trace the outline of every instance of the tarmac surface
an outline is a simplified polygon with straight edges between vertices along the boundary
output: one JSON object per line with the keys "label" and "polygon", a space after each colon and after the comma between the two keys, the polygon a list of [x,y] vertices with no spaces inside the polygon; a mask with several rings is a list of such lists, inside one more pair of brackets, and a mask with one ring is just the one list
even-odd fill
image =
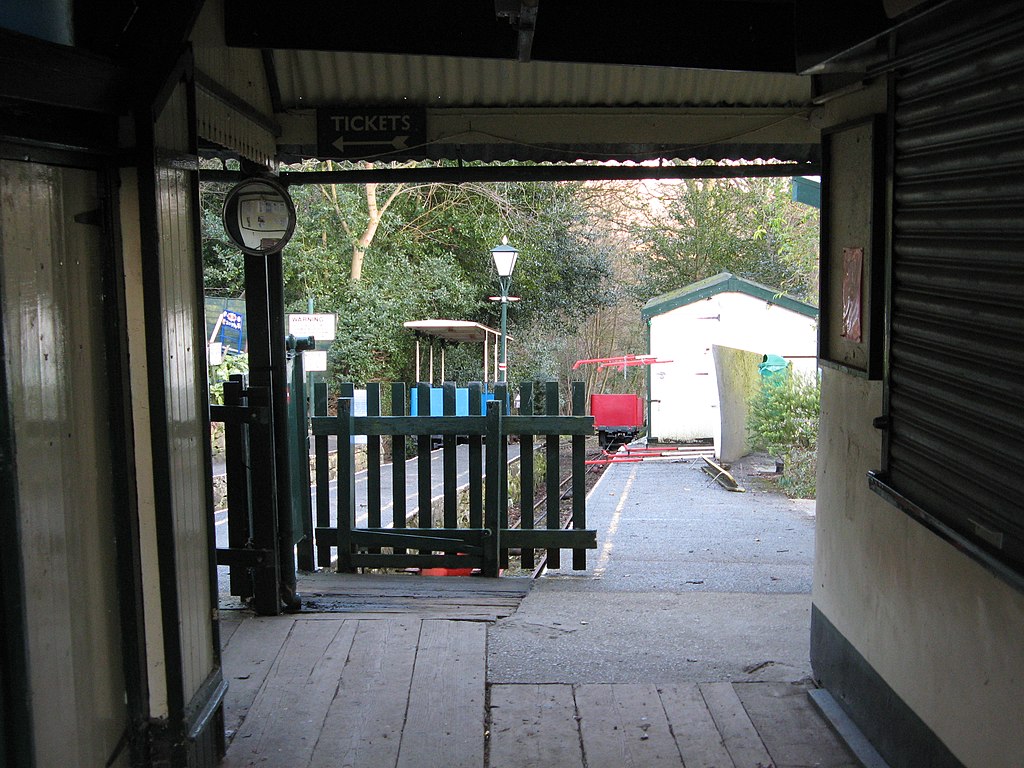
{"label": "tarmac surface", "polygon": [[589,683],[744,681],[802,681],[811,675],[809,658],[810,598],[814,542],[814,501],[792,501],[781,494],[750,489],[743,493],[726,491],[701,470],[701,459],[684,461],[656,460],[610,466],[589,496],[587,527],[598,530],[598,550],[588,553],[588,570],[547,572],[513,615],[491,627],[488,640],[489,678],[492,682]]}

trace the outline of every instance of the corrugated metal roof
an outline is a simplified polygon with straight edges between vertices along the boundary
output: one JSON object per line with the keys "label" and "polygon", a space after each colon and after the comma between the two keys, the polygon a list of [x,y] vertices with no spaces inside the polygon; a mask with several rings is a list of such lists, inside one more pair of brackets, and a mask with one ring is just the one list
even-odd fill
{"label": "corrugated metal roof", "polygon": [[818,317],[817,307],[758,283],[739,277],[727,272],[719,274],[652,298],[642,307],[641,318],[646,320],[720,293],[733,292],[744,293],[809,317]]}
{"label": "corrugated metal roof", "polygon": [[598,64],[393,54],[279,49],[264,52],[225,45],[221,0],[209,0],[193,36],[196,57],[200,135],[263,164],[272,156],[286,162],[305,157],[354,158],[350,153],[333,155],[328,141],[321,147],[314,114],[317,107],[423,109],[426,115],[426,141],[407,152],[360,155],[353,159],[386,160],[404,157],[429,160],[568,162],[595,160],[643,161],[657,159],[817,161],[819,136],[808,120],[811,91],[810,78],[788,74]]}
{"label": "corrugated metal roof", "polygon": [[281,97],[281,107],[286,109],[349,104],[406,104],[429,107],[450,107],[675,106],[803,106],[810,103],[810,78],[797,75],[649,67],[541,62],[522,63],[503,59],[446,58],[429,56],[284,50],[275,50],[273,55]]}

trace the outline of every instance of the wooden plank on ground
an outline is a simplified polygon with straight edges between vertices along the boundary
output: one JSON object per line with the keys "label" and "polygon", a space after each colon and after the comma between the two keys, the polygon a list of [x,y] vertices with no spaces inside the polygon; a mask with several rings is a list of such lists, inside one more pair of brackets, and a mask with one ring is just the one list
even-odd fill
{"label": "wooden plank on ground", "polygon": [[362,598],[318,597],[304,599],[304,606],[307,610],[321,612],[316,615],[351,618],[357,615],[361,617],[376,614],[382,617],[393,617],[397,615],[407,615],[425,619],[435,618],[440,619],[483,621],[493,622],[513,614],[518,606],[518,601],[489,600],[483,601],[469,600],[461,601],[452,599],[436,600],[424,598]]}
{"label": "wooden plank on ground", "polygon": [[422,768],[426,766],[444,766],[448,768],[481,768],[484,760],[486,653],[486,624],[480,623],[446,621],[423,621],[398,763],[399,768]]}
{"label": "wooden plank on ground", "polygon": [[257,766],[261,768],[303,768],[308,765],[334,695],[355,634],[355,623],[341,620],[335,622],[309,621],[297,619],[272,669],[230,747],[222,765],[226,768]]}
{"label": "wooden plank on ground", "polygon": [[643,684],[593,684],[579,686],[575,691],[584,754],[588,768],[657,768],[668,766],[679,768],[683,763],[673,738],[655,686]]}
{"label": "wooden plank on ground", "polygon": [[492,623],[503,616],[488,611],[475,612],[471,607],[460,610],[453,609],[439,610],[431,610],[428,606],[421,609],[416,608],[397,610],[361,610],[314,614],[309,615],[309,620],[335,620],[342,618],[349,620],[378,620],[385,621],[403,617],[424,621],[431,620],[441,620]]}
{"label": "wooden plank on ground", "polygon": [[490,691],[490,765],[494,768],[583,768],[583,762],[575,704],[572,687],[564,684],[492,685]]}
{"label": "wooden plank on ground", "polygon": [[352,768],[390,768],[396,765],[409,696],[420,628],[420,621],[403,617],[382,621],[360,621],[339,683],[337,695],[330,707],[310,763],[310,768],[332,768],[337,765]]}
{"label": "wooden plank on ground", "polygon": [[700,684],[700,690],[731,757],[737,768],[768,768],[774,765],[771,758],[735,691],[732,683],[726,682]]}
{"label": "wooden plank on ground", "polygon": [[738,683],[733,686],[750,719],[759,732],[768,751],[778,766],[795,766],[812,765],[824,768],[852,768],[858,765],[857,760],[830,728],[811,701],[804,686],[783,682]]}
{"label": "wooden plank on ground", "polygon": [[697,685],[687,684],[662,686],[659,690],[660,697],[681,755],[686,768],[733,768],[734,764]]}
{"label": "wooden plank on ground", "polygon": [[334,594],[413,594],[455,593],[467,595],[503,593],[523,596],[529,592],[533,585],[530,579],[493,579],[478,577],[457,578],[453,577],[418,576],[409,574],[384,575],[366,574],[339,574],[330,570],[298,575],[298,588],[301,593]]}
{"label": "wooden plank on ground", "polygon": [[222,651],[223,675],[229,685],[224,701],[225,729],[229,742],[251,707],[291,630],[294,620],[293,616],[265,617],[250,616],[241,621],[238,628],[232,635],[229,643]]}

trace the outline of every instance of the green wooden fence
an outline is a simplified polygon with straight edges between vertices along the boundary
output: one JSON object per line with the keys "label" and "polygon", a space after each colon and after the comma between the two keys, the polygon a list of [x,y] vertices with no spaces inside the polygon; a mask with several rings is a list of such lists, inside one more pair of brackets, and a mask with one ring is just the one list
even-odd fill
{"label": "green wooden fence", "polygon": [[[572,569],[586,569],[586,550],[596,548],[596,531],[586,528],[585,437],[593,433],[593,418],[586,416],[583,383],[574,383],[571,400],[573,415],[559,416],[557,383],[547,383],[540,399],[531,383],[520,385],[520,413],[506,413],[507,392],[500,384],[483,411],[481,384],[469,386],[469,415],[456,415],[455,384],[444,385],[442,414],[430,414],[429,385],[416,385],[418,416],[407,416],[407,386],[396,382],[390,389],[391,415],[382,414],[381,385],[367,386],[367,416],[353,416],[351,384],[343,386],[334,416],[328,416],[326,389],[315,387],[312,426],[315,452],[316,512],[315,541],[318,566],[327,567],[335,559],[338,572],[351,572],[358,568],[477,568],[486,576],[496,576],[509,562],[509,550],[519,550],[523,568],[533,568],[536,550],[547,550],[549,567],[560,567],[560,550],[572,549]],[[417,461],[417,508],[414,521],[406,504],[406,445],[414,438],[418,457],[430,457],[432,442],[440,438],[443,492],[435,520],[431,461]],[[561,437],[569,436],[572,447],[572,527],[562,529],[559,512],[562,482],[558,472]],[[509,436],[517,436],[520,444],[519,527],[509,528],[509,469],[507,451]],[[367,483],[361,498],[367,509],[365,525],[357,525],[355,436],[367,436]],[[535,440],[539,437],[545,462],[547,501],[540,527],[535,519]],[[333,500],[337,511],[333,525],[327,453],[330,435],[337,437],[338,476]],[[391,496],[390,519],[385,523],[381,498],[384,447],[390,447]],[[457,487],[457,443],[461,438],[468,442],[468,488]],[[459,499],[468,500],[468,514],[460,520]]]}

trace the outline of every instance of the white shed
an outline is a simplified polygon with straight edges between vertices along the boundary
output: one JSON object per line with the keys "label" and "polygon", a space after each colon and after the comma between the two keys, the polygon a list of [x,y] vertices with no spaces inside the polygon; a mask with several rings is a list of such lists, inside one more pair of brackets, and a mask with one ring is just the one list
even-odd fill
{"label": "white shed", "polygon": [[722,273],[650,299],[641,310],[648,327],[648,351],[654,356],[674,362],[652,366],[649,372],[648,436],[659,441],[683,441],[712,438],[717,448],[721,443],[720,398],[712,347],[717,345],[764,354],[780,355],[793,363],[794,369],[814,373],[817,363],[817,308],[809,304],[759,284],[728,273]]}

